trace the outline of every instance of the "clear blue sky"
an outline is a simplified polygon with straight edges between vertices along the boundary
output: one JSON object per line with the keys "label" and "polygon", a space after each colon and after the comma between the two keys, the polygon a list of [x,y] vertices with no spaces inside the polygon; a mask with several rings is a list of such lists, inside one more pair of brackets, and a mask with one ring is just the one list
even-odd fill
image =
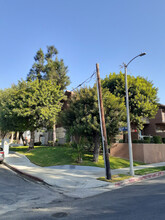
{"label": "clear blue sky", "polygon": [[165,7],[165,0],[151,0],[56,0],[0,0],[0,66],[0,88],[6,88],[10,87],[12,83],[16,83],[20,78],[25,79],[34,61],[34,56],[37,50],[41,48],[46,51],[46,45],[55,45],[59,52],[59,58],[64,58],[64,63],[68,66],[69,70],[68,74],[71,80],[71,84],[67,89],[71,89],[75,87],[91,75],[95,69],[96,62],[100,63],[100,70],[101,78],[103,78],[111,72],[117,73],[121,70],[120,66],[123,62],[127,63],[132,58],[142,52],[147,52],[146,56],[140,57],[129,65],[128,73],[135,76],[140,75],[153,81],[155,86],[159,89],[158,96],[162,104],[165,104]]}

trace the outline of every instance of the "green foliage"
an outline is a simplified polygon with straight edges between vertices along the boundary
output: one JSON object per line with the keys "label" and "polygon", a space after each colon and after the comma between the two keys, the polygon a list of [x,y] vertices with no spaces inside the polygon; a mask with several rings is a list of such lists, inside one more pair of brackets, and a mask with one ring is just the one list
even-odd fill
{"label": "green foliage", "polygon": [[104,177],[100,177],[96,179],[98,180],[108,182],[114,183],[117,182],[123,181],[123,180],[131,178],[132,177],[124,174],[119,174],[117,175],[112,175],[112,178],[113,179],[109,180]]}
{"label": "green foliage", "polygon": [[124,141],[125,140],[121,139],[120,138],[119,143],[124,143]]}
{"label": "green foliage", "polygon": [[77,157],[75,158],[77,162],[81,163],[82,162],[82,158],[85,147],[84,149],[85,144],[86,146],[86,142],[85,138],[80,138],[79,143],[73,142],[71,145],[76,152],[75,156]]}
{"label": "green foliage", "polygon": [[150,137],[145,137],[141,140],[134,140],[131,142],[136,143],[154,143],[161,144],[162,142],[165,143],[165,138],[161,138],[161,136],[153,136],[152,138]]}
{"label": "green foliage", "polygon": [[139,143],[139,140],[132,140],[132,143]]}
{"label": "green foliage", "polygon": [[53,146],[53,141],[48,141],[48,146]]}
{"label": "green foliage", "polygon": [[70,143],[72,134],[69,128],[66,132],[65,137],[66,143]]}
{"label": "green foliage", "polygon": [[56,83],[49,81],[41,81],[40,83],[38,79],[36,81],[30,82],[23,81],[19,82],[17,86],[15,86],[10,89],[4,90],[0,95],[0,126],[2,130],[8,129],[11,131],[22,131],[29,130],[33,131],[38,128],[45,127],[49,126],[55,122],[58,114],[61,109],[61,105],[60,101],[63,99],[63,94],[59,86],[56,85]]}
{"label": "green foliage", "polygon": [[69,77],[67,76],[68,68],[68,67],[64,65],[64,63],[63,59],[58,60],[57,53],[58,55],[58,53],[57,49],[53,46],[48,46],[47,48],[47,52],[44,56],[44,54],[41,48],[39,51],[38,50],[34,58],[35,62],[30,70],[29,75],[28,73],[27,80],[29,81],[33,81],[37,79],[40,81],[41,80],[50,80],[57,84],[59,87],[60,85],[61,90],[65,90],[66,88],[70,83]]}
{"label": "green foliage", "polygon": [[[75,93],[71,100],[69,108],[65,110],[64,111],[61,116],[61,122],[66,129],[68,130],[69,129],[71,134],[74,135],[87,137],[97,135],[95,134],[100,134],[100,122],[98,104],[96,87],[92,88],[82,88]],[[119,128],[121,120],[125,115],[123,112],[125,111],[123,103],[120,98],[117,98],[108,91],[106,89],[103,93],[104,108],[105,110],[106,125],[108,136],[111,137],[115,136],[119,132]]]}
{"label": "green foliage", "polygon": [[34,58],[35,62],[30,70],[29,75],[28,73],[27,80],[29,81],[33,81],[37,79],[40,80],[43,78],[44,70],[44,54],[42,50],[41,48],[39,51],[38,50]]}
{"label": "green foliage", "polygon": [[163,167],[159,167],[147,168],[139,170],[137,170],[135,171],[135,175],[146,175],[146,174],[158,172],[163,171],[165,170],[165,166],[161,166]]}
{"label": "green foliage", "polygon": [[149,143],[152,143],[152,138],[149,137],[145,137],[145,138],[137,140],[132,140],[132,143],[147,143],[145,144]]}
{"label": "green foliage", "polygon": [[34,142],[34,146],[41,146],[42,143],[40,142]]}
{"label": "green foliage", "polygon": [[[23,154],[26,155],[31,162],[40,166],[46,166],[67,165],[81,165],[76,161],[75,160],[75,150],[71,147],[56,146],[56,147],[35,146],[34,149],[29,151],[27,146],[21,146],[19,147],[10,147],[10,151],[15,151]],[[81,164],[83,166],[87,166],[104,167],[104,163],[103,156],[101,155],[99,156],[99,160],[97,163],[93,161],[92,154],[87,152],[84,152],[82,158],[83,160]],[[111,168],[114,169],[122,168],[130,166],[129,161],[124,159],[119,158],[111,157]],[[137,166],[143,164],[143,163],[138,162],[134,162],[134,166]]]}
{"label": "green foliage", "polygon": [[1,132],[16,131],[25,131],[26,129],[26,119],[20,115],[18,118],[18,115],[13,110],[14,108],[17,104],[17,86],[13,85],[10,89],[5,89],[5,90],[0,92],[0,126]]}
{"label": "green foliage", "polygon": [[151,143],[152,139],[151,141],[151,137],[143,137],[143,139],[145,142],[146,143]]}
{"label": "green foliage", "polygon": [[[55,83],[61,87],[61,90],[65,90],[66,88],[70,83],[69,77],[67,76],[68,68],[68,67],[64,65],[64,63],[63,59],[60,60],[59,61],[57,56],[58,52],[54,46],[48,46],[47,49],[47,55],[46,53],[45,58],[47,62],[47,64],[45,66],[45,72],[44,79],[49,80],[53,80],[51,81],[57,82]],[[55,59],[52,58],[55,56]]]}
{"label": "green foliage", "polygon": [[[157,88],[154,87],[152,82],[144,78],[139,76],[135,78],[135,77],[128,75],[128,89],[129,97],[130,113],[131,117],[130,118],[132,123],[136,125],[138,129],[142,130],[143,128],[144,119],[147,118],[152,118],[156,115],[158,108],[157,101],[158,103],[157,92]],[[116,96],[117,97],[121,97],[125,98],[125,78],[124,74],[121,72],[118,74],[114,73],[109,75],[109,77],[106,77],[103,81],[102,79],[102,84],[103,88],[108,88],[110,92]]]}
{"label": "green foliage", "polygon": [[161,136],[153,136],[153,143],[158,143],[158,144],[162,143],[162,139]]}

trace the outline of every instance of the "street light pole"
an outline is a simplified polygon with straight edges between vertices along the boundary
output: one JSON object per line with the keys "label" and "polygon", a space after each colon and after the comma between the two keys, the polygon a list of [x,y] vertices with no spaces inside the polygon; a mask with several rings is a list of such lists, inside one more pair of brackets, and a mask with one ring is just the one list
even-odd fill
{"label": "street light pole", "polygon": [[132,145],[131,130],[130,120],[129,105],[128,89],[127,80],[127,68],[130,63],[135,59],[140,56],[142,56],[146,55],[146,53],[142,53],[136,56],[127,63],[129,64],[124,64],[125,74],[125,84],[126,98],[126,102],[127,116],[127,120],[128,136],[128,140],[129,152],[130,168],[130,175],[133,176],[134,176],[133,160]]}

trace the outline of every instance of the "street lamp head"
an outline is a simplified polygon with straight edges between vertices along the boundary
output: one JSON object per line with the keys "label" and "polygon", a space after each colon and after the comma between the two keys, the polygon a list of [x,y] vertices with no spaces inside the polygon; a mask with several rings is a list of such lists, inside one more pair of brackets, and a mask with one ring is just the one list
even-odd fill
{"label": "street lamp head", "polygon": [[146,55],[146,53],[142,53],[138,56],[142,56]]}
{"label": "street lamp head", "polygon": [[138,55],[134,57],[134,58],[129,61],[127,65],[126,64],[123,66],[128,67],[129,64],[135,59],[140,56],[142,56],[146,55],[146,53],[142,53]]}

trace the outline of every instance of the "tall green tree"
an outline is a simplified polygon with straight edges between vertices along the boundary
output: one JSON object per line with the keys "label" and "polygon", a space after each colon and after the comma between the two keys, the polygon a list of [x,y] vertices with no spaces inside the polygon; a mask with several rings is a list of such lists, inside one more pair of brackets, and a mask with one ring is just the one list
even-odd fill
{"label": "tall green tree", "polygon": [[43,79],[44,71],[45,68],[44,63],[44,54],[41,48],[40,50],[38,50],[34,58],[35,62],[29,72],[28,77],[27,75],[27,80],[33,81],[37,79],[39,80]]}
{"label": "tall green tree", "polygon": [[[31,130],[31,135],[30,148],[34,148],[34,131],[39,128],[51,126],[55,121],[56,123],[57,116],[60,111],[62,106],[61,101],[63,98],[63,94],[59,87],[53,82],[49,80],[45,81],[43,80],[39,82],[39,78],[36,81],[30,82],[23,81],[19,82],[17,86],[14,90],[6,91],[5,95],[7,94],[8,99],[3,103],[0,99],[1,105],[1,109],[3,110],[1,114],[3,121],[6,120],[8,128],[12,131],[19,129],[15,126],[20,126],[21,130]],[[15,124],[16,120],[18,122]]]}
{"label": "tall green tree", "polygon": [[[27,77],[28,82],[29,81],[33,81],[37,79],[40,81],[43,80],[50,80],[59,86],[60,90],[64,93],[64,91],[69,84],[70,84],[70,80],[68,76],[67,77],[68,67],[64,65],[64,63],[63,59],[61,59],[59,60],[57,56],[59,54],[58,53],[57,49],[53,46],[48,46],[47,48],[47,52],[45,55],[41,49],[39,50],[34,58],[35,60],[35,62],[32,67]],[[55,145],[56,137],[56,125],[54,121],[53,128],[53,145]]]}
{"label": "tall green tree", "polygon": [[24,141],[23,134],[24,131],[26,131],[26,120],[24,117],[20,116],[18,117],[16,113],[12,111],[17,101],[17,96],[16,98],[17,90],[17,86],[13,85],[12,86],[12,87],[8,89],[6,89],[0,92],[0,128],[3,139],[8,132],[12,132],[11,135],[13,138],[13,132],[18,132]]}
{"label": "tall green tree", "polygon": [[[71,100],[69,104],[69,108],[63,111],[61,115],[61,123],[66,129],[68,131],[77,138],[77,142],[82,137],[87,138],[90,142],[94,144],[94,161],[97,162],[99,154],[101,141],[100,134],[100,122],[98,105],[97,92],[96,86],[93,88],[81,88],[80,90],[76,91]],[[119,127],[121,126],[121,122],[125,114],[123,101],[122,99],[111,94],[108,90],[103,90],[103,97],[105,113],[105,118],[108,138],[111,139],[115,137],[115,135],[119,133]]]}
{"label": "tall green tree", "polygon": [[[64,91],[66,88],[70,83],[69,77],[67,76],[68,68],[68,67],[64,65],[63,59],[59,60],[58,59],[57,55],[58,53],[57,49],[53,46],[48,46],[47,48],[47,52],[45,56],[47,63],[45,66],[45,72],[44,79],[53,81],[54,82],[58,85],[60,86],[61,91],[65,92]],[[56,137],[56,125],[54,122],[53,127],[53,146],[55,145]]]}
{"label": "tall green tree", "polygon": [[67,77],[68,67],[64,65],[64,63],[63,59],[58,60],[58,56],[57,58],[58,53],[57,49],[53,46],[48,46],[47,48],[47,52],[45,56],[47,63],[45,66],[45,73],[44,78],[47,80],[51,80],[57,83],[57,85],[59,85],[63,91],[64,91],[69,84],[70,84],[70,80],[68,76]]}
{"label": "tall green tree", "polygon": [[10,88],[0,92],[0,129],[1,131],[4,135],[4,137],[6,133],[12,131],[23,131],[25,127],[24,126],[24,122],[23,118],[18,118],[14,112],[12,112],[12,109],[15,104],[15,100],[16,88],[17,87],[13,86]]}
{"label": "tall green tree", "polygon": [[[129,97],[130,115],[130,119],[132,124],[136,125],[139,130],[142,130],[145,119],[146,118],[153,118],[156,114],[158,109],[158,105],[157,88],[155,88],[152,82],[140,76],[136,77],[128,75],[128,91]],[[102,84],[103,88],[107,88],[111,93],[117,97],[121,97],[125,98],[125,78],[124,74],[121,72],[118,74],[114,73],[110,75],[103,80],[102,79]]]}

